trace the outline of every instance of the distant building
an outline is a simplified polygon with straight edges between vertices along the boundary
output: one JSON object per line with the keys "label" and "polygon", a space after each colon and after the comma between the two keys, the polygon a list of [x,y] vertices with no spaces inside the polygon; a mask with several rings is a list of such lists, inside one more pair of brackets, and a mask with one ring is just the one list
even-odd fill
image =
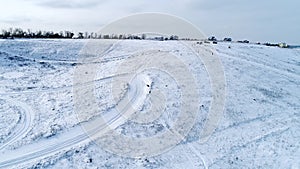
{"label": "distant building", "polygon": [[224,38],[224,40],[222,41],[231,42],[232,40],[232,38]]}
{"label": "distant building", "polygon": [[172,37],[171,35],[169,39],[172,40],[178,40],[180,38],[178,36],[174,35],[172,35]]}
{"label": "distant building", "polygon": [[249,41],[248,40],[244,40],[242,41],[240,40],[236,42],[241,43],[249,43]]}
{"label": "distant building", "polygon": [[281,48],[288,48],[288,45],[285,43],[280,43],[277,45]]}
{"label": "distant building", "polygon": [[159,37],[155,37],[154,40],[160,41],[164,41],[164,37],[160,36]]}
{"label": "distant building", "polygon": [[207,39],[210,41],[217,41],[216,37],[212,36]]}

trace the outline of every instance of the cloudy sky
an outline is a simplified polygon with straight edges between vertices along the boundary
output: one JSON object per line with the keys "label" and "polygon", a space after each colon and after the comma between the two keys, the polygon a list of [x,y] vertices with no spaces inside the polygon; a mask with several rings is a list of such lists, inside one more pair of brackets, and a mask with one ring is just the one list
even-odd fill
{"label": "cloudy sky", "polygon": [[300,0],[194,0],[98,0],[4,0],[0,0],[1,7],[0,14],[0,28],[19,27],[25,29],[29,28],[35,30],[41,29],[58,31],[62,30],[83,31],[97,31],[106,24],[125,16],[142,12],[157,12],[170,14],[181,17],[194,24],[208,36],[213,34],[219,38],[229,36],[235,39],[248,39],[252,41],[287,42],[291,44],[300,44]]}

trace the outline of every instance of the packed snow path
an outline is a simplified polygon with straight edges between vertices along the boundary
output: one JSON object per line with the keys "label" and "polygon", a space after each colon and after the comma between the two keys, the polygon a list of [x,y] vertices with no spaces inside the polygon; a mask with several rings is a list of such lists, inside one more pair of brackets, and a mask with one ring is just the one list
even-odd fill
{"label": "packed snow path", "polygon": [[31,108],[31,107],[26,104],[10,98],[1,97],[1,99],[4,99],[13,105],[14,105],[24,110],[19,112],[21,112],[21,114],[20,121],[9,136],[9,137],[5,139],[3,144],[1,145],[0,146],[0,151],[11,144],[15,141],[16,141],[23,138],[31,128],[33,123],[34,117],[34,112]]}

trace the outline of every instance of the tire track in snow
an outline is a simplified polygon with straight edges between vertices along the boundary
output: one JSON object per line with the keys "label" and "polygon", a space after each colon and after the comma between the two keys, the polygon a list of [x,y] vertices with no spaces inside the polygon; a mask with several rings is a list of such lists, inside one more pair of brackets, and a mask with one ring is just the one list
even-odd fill
{"label": "tire track in snow", "polygon": [[24,103],[13,99],[4,97],[4,99],[13,104],[23,109],[25,113],[21,114],[21,123],[20,121],[17,125],[17,129],[14,130],[12,135],[8,137],[5,141],[3,145],[0,146],[0,151],[7,147],[9,145],[17,141],[23,137],[29,132],[30,128],[33,124],[34,116],[34,112],[31,108],[31,107]]}
{"label": "tire track in snow", "polygon": [[[106,121],[107,124],[102,124],[104,125],[99,126],[99,122],[98,120],[102,121],[100,117],[91,121],[87,122],[89,126],[97,126],[88,131],[84,131],[83,126],[77,126],[71,129],[65,133],[61,133],[58,137],[56,137],[46,140],[42,140],[39,142],[24,146],[18,149],[4,152],[2,152],[0,160],[0,168],[13,166],[29,162],[32,160],[47,157],[73,147],[80,144],[92,142],[91,137],[99,136],[99,132],[101,132],[109,127],[116,127],[123,123],[125,119],[123,114],[127,114],[130,109],[131,105],[138,105],[142,102],[140,98],[145,98],[144,94],[146,94],[144,87],[141,83],[137,83],[132,86],[138,87],[131,91],[134,95],[128,104],[124,108],[122,111],[116,111],[118,113],[106,113],[108,117],[103,117]],[[112,114],[117,114],[114,116],[110,115]],[[110,111],[115,111],[114,109]]]}

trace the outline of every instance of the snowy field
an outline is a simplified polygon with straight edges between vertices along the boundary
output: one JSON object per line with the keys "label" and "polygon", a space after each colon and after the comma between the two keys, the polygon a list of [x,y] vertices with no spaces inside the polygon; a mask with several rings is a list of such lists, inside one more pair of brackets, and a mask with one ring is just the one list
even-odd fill
{"label": "snowy field", "polygon": [[[195,42],[126,40],[117,42],[113,40],[93,40],[102,41],[106,48],[100,59],[89,63],[83,61],[79,54],[88,40],[15,40],[0,40],[0,168],[186,168],[291,168],[296,169],[300,168],[300,49],[284,49],[250,44],[228,43],[219,43],[215,45],[199,44]],[[167,151],[151,157],[130,158],[118,155],[109,151],[107,143],[99,144],[93,141],[83,126],[96,124],[99,117],[105,117],[109,123],[114,110],[127,96],[131,98],[136,110],[133,115],[143,116],[154,120],[150,123],[138,123],[133,120],[124,121],[114,119],[115,130],[128,137],[141,138],[148,138],[168,130],[180,115],[180,108],[193,103],[182,103],[181,89],[175,79],[167,73],[156,69],[141,72],[128,84],[124,83],[117,87],[117,93],[113,86],[116,79],[122,81],[123,71],[117,68],[126,67],[124,63],[141,56],[166,58],[168,53],[175,56],[188,66],[188,70],[193,76],[200,99],[197,103],[199,109],[192,110],[198,115],[188,135],[180,143]],[[216,129],[207,141],[202,142],[200,135],[208,115],[212,98],[211,88],[208,74],[204,64],[195,59],[195,53],[191,52],[190,48],[213,55],[218,55],[223,65],[226,82],[226,97],[224,111]],[[98,109],[91,109],[82,114],[76,112],[82,108],[74,103],[79,100],[79,104],[89,103],[88,90],[93,87],[94,102]],[[90,79],[76,80],[76,73],[87,74],[91,72],[80,71],[83,66],[90,67],[95,75]],[[152,97],[158,90],[164,95],[163,100]],[[147,58],[142,62],[147,65]],[[156,147],[148,147],[150,151]],[[137,118],[143,122],[143,117]],[[83,105],[83,109],[89,106]]]}

